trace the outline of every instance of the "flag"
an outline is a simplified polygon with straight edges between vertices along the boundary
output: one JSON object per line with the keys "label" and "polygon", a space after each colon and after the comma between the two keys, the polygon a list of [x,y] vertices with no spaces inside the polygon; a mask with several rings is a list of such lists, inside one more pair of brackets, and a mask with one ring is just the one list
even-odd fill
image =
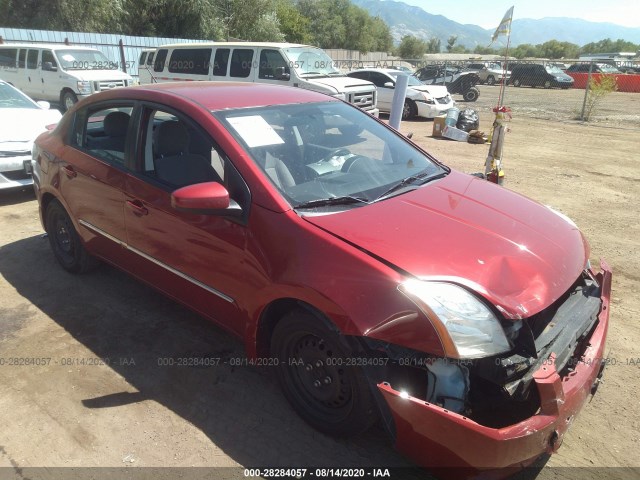
{"label": "flag", "polygon": [[502,20],[492,36],[490,46],[497,39],[499,35],[503,34],[508,36],[510,33],[513,14],[514,7],[512,6],[505,14]]}

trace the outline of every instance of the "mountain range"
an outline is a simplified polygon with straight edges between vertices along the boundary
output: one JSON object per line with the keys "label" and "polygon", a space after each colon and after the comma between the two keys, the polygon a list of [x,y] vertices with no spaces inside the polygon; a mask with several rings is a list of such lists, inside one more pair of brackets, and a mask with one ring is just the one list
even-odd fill
{"label": "mountain range", "polygon": [[[437,37],[445,47],[450,36],[458,36],[456,44],[472,49],[477,45],[488,46],[495,29],[485,29],[476,25],[458,23],[443,16],[430,14],[421,8],[409,5],[400,1],[388,0],[350,0],[355,4],[367,10],[371,15],[380,17],[389,25],[395,44],[399,43],[403,36],[410,35],[427,40]],[[512,23],[511,45],[516,46],[520,44],[541,44],[550,40],[566,41],[580,46],[608,38],[614,40],[621,39],[640,44],[640,28],[630,28],[608,23],[592,22],[576,18],[550,17],[541,19],[514,19]],[[504,37],[500,37],[494,46],[499,47],[504,45]],[[496,28],[502,17],[502,12],[498,12],[496,18]]]}

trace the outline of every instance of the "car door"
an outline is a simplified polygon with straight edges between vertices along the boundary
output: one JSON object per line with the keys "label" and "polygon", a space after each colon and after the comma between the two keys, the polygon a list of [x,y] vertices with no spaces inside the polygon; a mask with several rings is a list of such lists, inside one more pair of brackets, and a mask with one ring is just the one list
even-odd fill
{"label": "car door", "polygon": [[26,68],[24,71],[24,76],[23,87],[21,87],[24,93],[35,99],[39,99],[41,90],[40,86],[39,61],[40,49],[27,49],[26,62]]}
{"label": "car door", "polygon": [[[190,184],[215,181],[226,186],[231,198],[236,200],[248,215],[250,202],[248,189],[226,155],[209,135],[186,116],[169,108],[153,104],[145,104],[140,108],[137,159],[137,172],[127,178],[124,213],[128,247],[137,257],[129,266],[135,274],[196,310],[239,334],[244,334],[244,326],[233,322],[238,312],[236,300],[247,289],[244,256],[247,237],[246,216],[242,218],[196,214],[179,211],[172,207],[171,194],[176,189]],[[205,162],[208,166],[201,168]]]}
{"label": "car door", "polygon": [[126,244],[126,235],[123,212],[124,196],[123,192],[128,171],[126,150],[131,138],[130,118],[133,110],[133,102],[103,102],[98,104],[93,104],[76,112],[68,143],[61,155],[59,189],[71,216],[79,225],[79,233],[91,251],[116,263],[124,261],[124,250],[121,245]]}
{"label": "car door", "polygon": [[[370,72],[369,80],[376,85],[378,96],[378,107],[382,110],[389,112],[391,108],[392,101],[394,96],[395,82],[392,78],[382,73],[381,72]],[[388,85],[392,83],[392,87]]]}
{"label": "car door", "polygon": [[52,51],[48,49],[43,49],[41,55],[41,59],[39,71],[40,91],[39,97],[48,101],[58,101],[60,97],[60,93],[62,89],[60,79],[59,66]]}

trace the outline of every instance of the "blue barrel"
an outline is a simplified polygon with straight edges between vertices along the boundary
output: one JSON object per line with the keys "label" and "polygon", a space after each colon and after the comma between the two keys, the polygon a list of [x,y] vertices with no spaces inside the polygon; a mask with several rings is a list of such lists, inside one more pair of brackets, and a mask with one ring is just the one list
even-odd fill
{"label": "blue barrel", "polygon": [[445,124],[448,126],[455,127],[457,123],[460,111],[457,107],[453,107],[448,110],[447,111],[447,115],[445,120]]}

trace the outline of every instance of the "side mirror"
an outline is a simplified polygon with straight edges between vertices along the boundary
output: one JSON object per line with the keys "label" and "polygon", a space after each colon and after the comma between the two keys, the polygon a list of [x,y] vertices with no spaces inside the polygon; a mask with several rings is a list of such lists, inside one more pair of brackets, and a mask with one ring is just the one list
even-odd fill
{"label": "side mirror", "polygon": [[171,196],[171,206],[178,211],[196,214],[207,215],[222,215],[239,216],[243,213],[241,207],[234,201],[229,198],[229,194],[225,187],[221,184],[216,182],[208,182],[185,186],[174,191]]}
{"label": "side mirror", "polygon": [[275,75],[277,80],[281,80],[286,81],[290,80],[290,73],[286,71],[286,67],[277,67],[275,70]]}
{"label": "side mirror", "polygon": [[49,110],[51,106],[49,102],[45,101],[36,101],[37,105],[44,110]]}
{"label": "side mirror", "polygon": [[393,88],[395,87],[394,83],[389,81],[389,82],[384,83],[383,87],[384,86],[386,88]]}
{"label": "side mirror", "polygon": [[58,70],[56,66],[51,62],[44,62],[42,66],[42,70],[46,71],[50,71],[55,72]]}

